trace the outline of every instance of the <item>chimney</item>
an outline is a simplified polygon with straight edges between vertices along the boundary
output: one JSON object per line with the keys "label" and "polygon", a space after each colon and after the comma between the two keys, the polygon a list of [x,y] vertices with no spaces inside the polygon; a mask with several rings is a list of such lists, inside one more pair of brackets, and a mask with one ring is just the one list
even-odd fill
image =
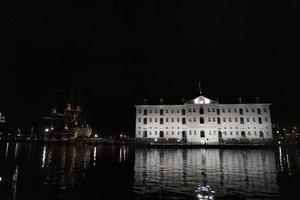
{"label": "chimney", "polygon": [[242,103],[242,98],[240,96],[238,99],[239,104],[240,103]]}
{"label": "chimney", "polygon": [[164,101],[161,97],[160,102],[160,104],[163,104]]}
{"label": "chimney", "polygon": [[260,103],[260,98],[258,97],[255,98],[256,102],[256,103]]}

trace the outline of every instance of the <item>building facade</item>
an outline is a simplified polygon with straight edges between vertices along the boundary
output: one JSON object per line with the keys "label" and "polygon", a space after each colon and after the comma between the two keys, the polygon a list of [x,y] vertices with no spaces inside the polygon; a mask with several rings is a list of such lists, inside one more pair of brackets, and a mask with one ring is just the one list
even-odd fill
{"label": "building facade", "polygon": [[143,139],[151,142],[166,141],[173,141],[185,143],[200,144],[240,143],[243,142],[264,142],[273,140],[270,110],[270,104],[261,103],[243,104],[245,103],[231,104],[221,104],[203,96],[200,96],[181,105],[136,105],[136,130],[135,135],[136,139]]}

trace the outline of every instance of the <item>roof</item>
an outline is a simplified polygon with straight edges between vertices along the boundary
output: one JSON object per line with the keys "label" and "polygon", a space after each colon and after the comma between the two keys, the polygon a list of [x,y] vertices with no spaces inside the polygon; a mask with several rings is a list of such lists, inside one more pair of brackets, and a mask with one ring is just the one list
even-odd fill
{"label": "roof", "polygon": [[218,104],[218,102],[210,99],[206,97],[202,96],[200,96],[196,98],[185,103],[186,104]]}

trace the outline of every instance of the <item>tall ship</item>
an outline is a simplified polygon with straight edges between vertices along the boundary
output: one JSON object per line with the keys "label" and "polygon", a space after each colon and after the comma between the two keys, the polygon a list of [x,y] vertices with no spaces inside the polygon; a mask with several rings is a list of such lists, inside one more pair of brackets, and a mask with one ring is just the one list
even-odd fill
{"label": "tall ship", "polygon": [[[81,104],[80,91],[75,91],[72,87],[68,90],[60,90],[61,95],[56,95],[53,99],[55,100],[51,109],[50,110],[49,116],[42,118],[49,120],[49,128],[45,129],[46,136],[51,140],[54,139],[67,140],[71,140],[89,138],[92,132],[92,128],[88,125],[87,120],[86,113],[83,108],[85,107]],[[63,105],[63,107],[60,107],[61,102]]]}

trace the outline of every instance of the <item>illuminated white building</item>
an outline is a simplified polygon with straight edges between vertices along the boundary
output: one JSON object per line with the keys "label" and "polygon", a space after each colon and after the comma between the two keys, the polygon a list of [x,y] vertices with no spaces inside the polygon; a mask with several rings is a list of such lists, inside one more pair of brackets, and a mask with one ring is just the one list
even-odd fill
{"label": "illuminated white building", "polygon": [[136,130],[135,135],[136,139],[143,139],[151,142],[172,141],[195,144],[211,144],[228,143],[251,142],[266,142],[272,140],[272,132],[270,110],[270,104],[260,103],[253,103],[249,104],[241,103],[235,104],[221,104],[218,102],[202,96],[196,98],[181,105],[136,105]]}

